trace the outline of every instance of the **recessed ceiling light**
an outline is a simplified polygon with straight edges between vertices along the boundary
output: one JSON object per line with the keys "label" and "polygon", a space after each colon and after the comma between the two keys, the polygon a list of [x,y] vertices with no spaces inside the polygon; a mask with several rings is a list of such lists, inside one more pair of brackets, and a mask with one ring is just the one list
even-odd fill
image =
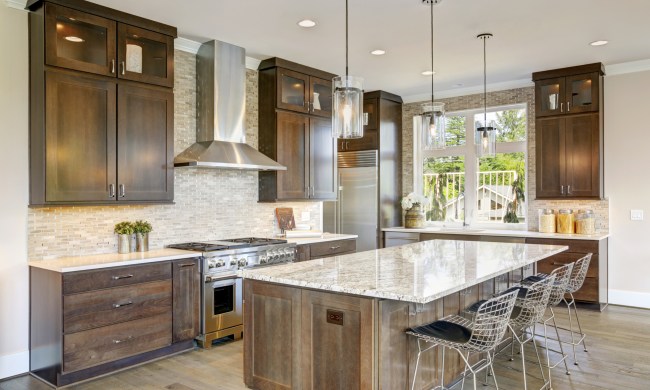
{"label": "recessed ceiling light", "polygon": [[80,43],[80,42],[84,42],[84,39],[81,38],[76,36],[66,36],[65,39],[71,42]]}
{"label": "recessed ceiling light", "polygon": [[379,49],[375,50],[374,50],[370,52],[370,53],[374,55],[379,56],[386,54],[386,51]]}
{"label": "recessed ceiling light", "polygon": [[425,76],[430,76],[435,74],[436,72],[434,71],[429,70],[421,72],[422,75]]}
{"label": "recessed ceiling light", "polygon": [[306,19],[299,21],[297,24],[302,27],[306,28],[310,28],[316,26],[316,22],[312,20],[309,19]]}
{"label": "recessed ceiling light", "polygon": [[606,40],[596,40],[598,41],[591,42],[590,45],[593,46],[600,46],[608,44],[608,41]]}

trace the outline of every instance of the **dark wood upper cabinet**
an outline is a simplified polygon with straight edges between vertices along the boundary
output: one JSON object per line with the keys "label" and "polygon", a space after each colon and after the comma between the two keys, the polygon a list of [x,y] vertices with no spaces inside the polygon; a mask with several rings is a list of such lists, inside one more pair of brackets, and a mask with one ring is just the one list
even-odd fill
{"label": "dark wood upper cabinet", "polygon": [[604,72],[602,64],[592,64],[534,73],[536,104],[536,196],[541,199],[588,198],[603,198],[603,96],[602,83]]}
{"label": "dark wood upper cabinet", "polygon": [[169,202],[173,200],[173,59],[173,40],[176,35],[175,28],[81,0],[28,1],[30,41],[30,205],[143,203],[148,202]]}
{"label": "dark wood upper cabinet", "polygon": [[335,75],[277,58],[273,58],[261,62],[259,69],[259,151],[287,167],[287,171],[263,171],[259,173],[259,201],[294,200],[319,200],[336,199],[336,141],[331,134],[332,87],[330,81]]}

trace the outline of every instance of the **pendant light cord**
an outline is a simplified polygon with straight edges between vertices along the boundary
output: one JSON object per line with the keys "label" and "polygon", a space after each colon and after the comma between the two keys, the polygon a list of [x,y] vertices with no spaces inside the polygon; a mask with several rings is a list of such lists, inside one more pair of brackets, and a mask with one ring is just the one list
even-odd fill
{"label": "pendant light cord", "polygon": [[348,0],[346,0],[346,26],[346,36],[345,40],[346,40],[345,46],[346,50],[346,69],[345,71],[346,77],[347,79],[348,73],[348,54],[349,50],[348,45]]}
{"label": "pendant light cord", "polygon": [[486,82],[487,78],[486,77],[486,41],[488,37],[484,35],[483,39],[482,37],[483,41],[484,51],[483,49],[484,63],[484,125],[486,132],[487,130],[487,101]]}
{"label": "pendant light cord", "polygon": [[434,51],[433,40],[434,36],[433,27],[433,12],[434,0],[430,0],[430,22],[431,26],[430,30],[431,40],[431,94],[432,109],[433,109],[434,97],[434,71],[433,67],[434,63],[434,57],[433,49]]}

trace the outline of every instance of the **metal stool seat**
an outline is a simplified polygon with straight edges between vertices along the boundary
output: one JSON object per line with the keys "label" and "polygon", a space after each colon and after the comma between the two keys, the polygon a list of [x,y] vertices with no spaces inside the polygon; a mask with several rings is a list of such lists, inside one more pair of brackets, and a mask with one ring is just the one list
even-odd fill
{"label": "metal stool seat", "polygon": [[[493,372],[491,351],[495,348],[503,337],[515,303],[517,292],[513,291],[506,294],[492,298],[480,305],[472,321],[457,315],[452,315],[426,325],[411,328],[406,331],[407,334],[417,337],[418,345],[418,354],[411,388],[414,389],[420,357],[422,353],[437,346],[442,346],[442,363],[440,388],[444,389],[444,377],[445,349],[450,348],[457,351],[465,363],[465,368],[463,372],[462,386],[464,389],[464,383],[467,370],[472,373],[474,381],[474,390],[476,390],[476,373],[487,368]],[[487,352],[485,359],[473,366],[469,362],[469,354]],[[495,384],[498,390],[497,379],[493,376]],[[431,344],[424,349],[423,345]]]}

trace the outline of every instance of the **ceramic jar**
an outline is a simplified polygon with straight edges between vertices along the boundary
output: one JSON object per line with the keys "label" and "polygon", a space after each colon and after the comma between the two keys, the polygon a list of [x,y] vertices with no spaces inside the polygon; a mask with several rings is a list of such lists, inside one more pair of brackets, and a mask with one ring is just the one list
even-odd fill
{"label": "ceramic jar", "polygon": [[415,204],[409,209],[408,209],[405,215],[405,228],[421,228],[425,227],[425,219],[426,221],[425,215],[420,204]]}

